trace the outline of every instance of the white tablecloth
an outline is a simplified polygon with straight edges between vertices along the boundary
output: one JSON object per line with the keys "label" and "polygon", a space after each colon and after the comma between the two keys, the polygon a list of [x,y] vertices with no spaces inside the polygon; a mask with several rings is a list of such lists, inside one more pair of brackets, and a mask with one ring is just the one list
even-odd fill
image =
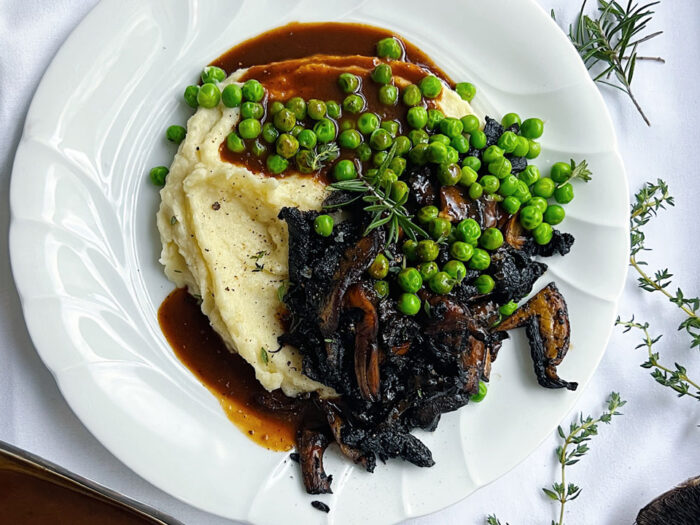
{"label": "white tablecloth", "polygon": [[[0,438],[58,463],[74,471],[160,509],[189,524],[221,524],[230,522],[198,511],[151,486],[114,458],[82,425],[68,407],[28,338],[9,266],[7,231],[9,220],[8,192],[13,158],[33,91],[56,50],[96,1],[92,0],[0,0],[0,232]],[[700,190],[698,151],[700,37],[697,31],[700,3],[693,0],[677,0],[659,5],[650,30],[664,29],[665,33],[645,46],[644,52],[665,57],[667,64],[639,63],[633,87],[653,126],[646,127],[627,98],[616,90],[602,89],[615,124],[632,191],[646,181],[661,177],[668,181],[678,204],[648,227],[651,268],[667,264],[688,294],[700,294],[698,197]],[[598,414],[609,391],[618,390],[628,402],[623,416],[601,429],[584,461],[570,468],[567,478],[583,487],[582,496],[568,505],[568,524],[631,524],[639,508],[660,493],[688,477],[700,474],[700,403],[689,398],[676,399],[672,392],[659,386],[638,365],[645,359],[643,350],[634,350],[638,336],[623,335],[617,328],[599,368],[576,409],[565,422],[579,412]],[[410,521],[414,524],[481,524],[492,511],[512,524],[547,523],[554,517],[555,505],[544,497],[539,487],[548,486],[558,474],[553,451],[559,441],[552,435],[539,449],[507,475],[450,508],[431,516]],[[635,287],[635,274],[630,274],[619,314],[652,322],[653,334],[665,333],[660,347],[665,361],[685,363],[696,378],[700,375],[700,351],[688,349],[687,337],[675,331],[682,316],[660,296],[652,296]],[[556,7],[561,20],[571,20],[580,2],[571,0],[538,0],[546,10]]]}

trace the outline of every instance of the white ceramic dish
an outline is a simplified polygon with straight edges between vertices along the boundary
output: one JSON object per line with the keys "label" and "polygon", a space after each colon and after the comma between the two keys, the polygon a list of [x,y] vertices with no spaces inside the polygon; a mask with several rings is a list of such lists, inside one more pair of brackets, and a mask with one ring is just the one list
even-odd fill
{"label": "white ceramic dish", "polygon": [[[129,467],[160,488],[193,505],[221,516],[258,523],[389,523],[442,509],[505,473],[523,459],[553,430],[579,397],[596,368],[606,346],[626,272],[628,189],[611,122],[603,101],[566,37],[534,2],[501,0],[430,3],[414,0],[379,2],[257,0],[253,2],[103,0],[70,36],[47,71],[35,95],[15,161],[11,191],[11,257],[29,331],[38,350],[71,407],[96,437]],[[195,79],[202,66],[238,42],[292,20],[335,20],[363,22],[390,28],[418,45],[454,78],[470,80],[479,86],[476,109],[498,117],[507,110],[542,117],[547,123],[538,165],[545,170],[556,160],[587,158],[595,176],[589,184],[578,184],[563,227],[578,239],[569,257],[549,259],[550,270],[538,286],[553,278],[568,301],[572,325],[572,349],[560,369],[561,377],[581,383],[577,393],[541,389],[536,384],[525,339],[518,332],[499,354],[486,402],[445,416],[436,433],[417,433],[435,453],[436,467],[423,470],[395,460],[369,475],[330,452],[326,469],[334,475],[334,495],[315,497],[305,495],[296,464],[249,441],[227,419],[214,398],[175,358],[158,328],[156,309],[171,288],[157,261],[160,247],[154,220],[159,194],[146,178],[149,166],[168,163],[175,150],[162,138],[166,125],[185,121],[190,110],[180,102],[184,86]],[[309,505],[314,498],[328,503],[332,512],[323,514]]]}

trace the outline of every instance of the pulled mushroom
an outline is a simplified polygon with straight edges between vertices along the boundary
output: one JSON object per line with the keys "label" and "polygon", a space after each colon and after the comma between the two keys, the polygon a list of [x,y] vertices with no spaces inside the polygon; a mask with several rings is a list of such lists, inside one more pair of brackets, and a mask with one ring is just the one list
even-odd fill
{"label": "pulled mushroom", "polygon": [[321,494],[332,493],[331,486],[332,476],[326,475],[323,465],[323,455],[329,443],[328,437],[323,433],[319,431],[306,429],[299,431],[297,437],[297,447],[302,473],[303,481],[308,494]]}

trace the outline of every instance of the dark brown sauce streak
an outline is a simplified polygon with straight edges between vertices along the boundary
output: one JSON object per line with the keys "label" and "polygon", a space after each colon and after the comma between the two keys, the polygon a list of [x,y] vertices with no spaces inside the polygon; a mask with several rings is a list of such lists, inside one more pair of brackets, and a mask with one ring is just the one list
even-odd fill
{"label": "dark brown sauce streak", "polygon": [[281,451],[290,450],[295,444],[296,431],[303,425],[308,426],[314,420],[322,421],[322,417],[311,400],[300,400],[288,398],[279,390],[267,392],[256,379],[253,368],[241,357],[228,351],[224,343],[211,326],[196,300],[184,289],[176,289],[167,297],[159,308],[158,317],[161,328],[179,360],[216,396],[230,420],[252,440],[270,450]]}
{"label": "dark brown sauce streak", "polygon": [[106,498],[83,487],[8,454],[0,452],[0,523],[18,525],[26,524],[37,525],[54,525],[58,523],[69,523],[73,525],[91,525],[97,523],[104,525],[146,525],[160,522],[136,513],[128,508],[112,502]]}
{"label": "dark brown sauce streak", "polygon": [[[301,96],[306,100],[313,98],[342,102],[346,95],[337,85],[337,79],[340,72],[350,70],[362,78],[361,93],[366,101],[365,111],[373,112],[383,120],[397,120],[400,125],[400,133],[408,130],[405,120],[406,108],[400,103],[394,106],[381,105],[378,96],[379,86],[371,81],[370,72],[381,59],[374,58],[377,42],[383,38],[396,35],[384,29],[361,24],[333,23],[299,23],[295,22],[262,34],[233,48],[211,63],[230,73],[241,68],[251,68],[241,80],[253,78],[260,81],[272,95],[267,99],[268,104],[276,100],[283,102],[294,96]],[[414,45],[399,36],[406,53],[401,62],[392,62],[393,74],[415,83],[431,72],[452,84],[451,80],[430,58]],[[220,156],[224,161],[244,166],[254,172],[267,173],[266,155],[256,156],[248,149],[241,154],[229,151],[224,141],[220,147]],[[281,63],[266,67],[270,63],[307,58],[316,55],[335,55],[329,60],[320,59],[316,66],[298,67],[300,63]],[[346,119],[354,121],[356,116],[346,115],[340,118],[339,124]],[[352,152],[343,151],[340,158],[353,158]],[[325,180],[323,172],[307,175]],[[313,127],[313,121],[307,119],[304,123],[307,128]],[[289,168],[282,176],[299,173]],[[331,67],[322,67],[325,62]],[[263,124],[269,120],[266,115]]]}

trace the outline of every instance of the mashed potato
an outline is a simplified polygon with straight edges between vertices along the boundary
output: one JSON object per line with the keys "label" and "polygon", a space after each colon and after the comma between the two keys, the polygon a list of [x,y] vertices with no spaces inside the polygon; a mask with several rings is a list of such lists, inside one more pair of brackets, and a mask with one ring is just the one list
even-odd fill
{"label": "mashed potato", "polygon": [[[333,390],[306,377],[301,371],[301,357],[295,348],[287,346],[280,348],[276,338],[283,333],[278,288],[288,277],[288,235],[286,225],[276,218],[281,207],[292,206],[304,209],[320,209],[327,192],[323,183],[306,176],[290,175],[280,178],[273,178],[221,160],[218,148],[239,119],[239,109],[219,105],[212,109],[199,108],[187,123],[187,136],[178,149],[161,195],[162,202],[157,217],[162,244],[161,262],[169,279],[179,287],[187,287],[190,293],[201,298],[202,310],[231,351],[238,353],[254,367],[257,379],[268,390],[280,388],[289,396],[316,391],[323,397],[334,395]],[[444,88],[437,104],[446,115],[459,117],[472,112],[471,107],[453,91]],[[220,87],[238,81],[246,71],[239,70],[228,77]]]}

